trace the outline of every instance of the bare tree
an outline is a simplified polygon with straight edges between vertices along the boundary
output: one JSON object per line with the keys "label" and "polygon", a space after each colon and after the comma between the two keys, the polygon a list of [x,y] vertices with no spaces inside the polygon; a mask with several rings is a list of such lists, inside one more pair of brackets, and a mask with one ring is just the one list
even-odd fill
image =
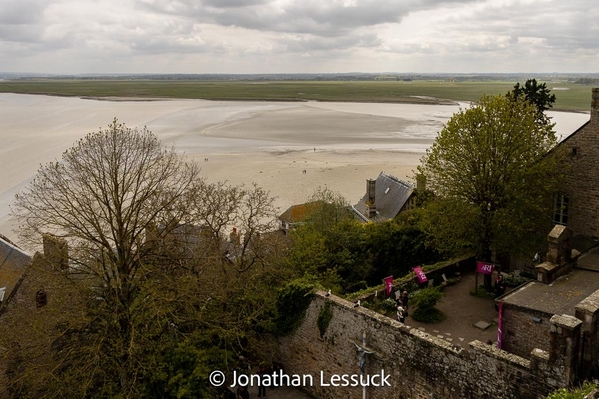
{"label": "bare tree", "polygon": [[18,195],[12,211],[19,224],[18,232],[22,240],[32,246],[38,245],[43,233],[50,233],[66,241],[68,248],[68,274],[70,279],[87,287],[94,300],[84,308],[89,322],[82,336],[95,351],[76,350],[72,345],[71,360],[86,364],[80,367],[86,373],[79,378],[91,380],[81,384],[103,384],[102,380],[109,381],[118,387],[114,390],[135,397],[135,380],[142,365],[138,356],[139,342],[144,336],[142,329],[154,328],[148,322],[147,292],[141,289],[157,262],[155,241],[147,238],[149,231],[154,231],[153,239],[164,237],[177,227],[189,208],[188,188],[199,181],[199,168],[193,163],[188,163],[172,149],[164,149],[154,135],[146,129],[131,129],[114,119],[107,129],[88,134],[62,155],[62,160],[42,166],[26,191]]}
{"label": "bare tree", "polygon": [[276,218],[277,210],[274,204],[274,198],[270,197],[268,192],[254,184],[250,187],[229,185],[225,182],[205,184],[201,181],[191,193],[193,198],[189,216],[190,222],[204,227],[208,233],[206,238],[210,241],[215,248],[214,253],[219,254],[221,262],[233,264],[237,272],[242,272],[246,271],[262,258],[265,249],[261,235],[276,229]]}

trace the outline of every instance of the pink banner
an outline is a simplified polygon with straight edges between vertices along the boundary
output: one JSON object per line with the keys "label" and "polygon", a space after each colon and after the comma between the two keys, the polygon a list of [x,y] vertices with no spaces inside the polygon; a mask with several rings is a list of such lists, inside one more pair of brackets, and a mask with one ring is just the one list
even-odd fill
{"label": "pink banner", "polygon": [[417,277],[418,277],[419,283],[424,283],[428,281],[428,280],[425,274],[420,266],[413,268],[413,270]]}
{"label": "pink banner", "polygon": [[479,273],[486,274],[492,274],[494,270],[494,264],[482,262],[477,262],[477,270]]}
{"label": "pink banner", "polygon": [[498,324],[498,337],[497,346],[500,350],[502,347],[502,331],[503,327],[502,318],[502,308],[503,302],[499,302]]}
{"label": "pink banner", "polygon": [[392,292],[393,286],[393,276],[389,276],[384,279],[385,288],[385,292],[387,296],[390,296]]}

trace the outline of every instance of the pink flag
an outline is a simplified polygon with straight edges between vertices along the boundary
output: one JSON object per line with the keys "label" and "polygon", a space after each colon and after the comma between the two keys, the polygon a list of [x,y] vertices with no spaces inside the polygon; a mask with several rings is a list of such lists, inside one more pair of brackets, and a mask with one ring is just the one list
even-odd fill
{"label": "pink flag", "polygon": [[428,281],[426,276],[421,267],[419,266],[414,268],[413,269],[413,270],[417,277],[418,277],[419,283],[424,283]]}
{"label": "pink flag", "polygon": [[498,324],[498,338],[497,345],[499,349],[502,349],[502,340],[503,336],[502,332],[503,328],[502,318],[503,314],[503,302],[499,302]]}
{"label": "pink flag", "polygon": [[492,274],[494,269],[494,264],[482,262],[477,262],[477,270],[479,273],[486,274]]}
{"label": "pink flag", "polygon": [[384,279],[385,288],[385,292],[387,296],[390,296],[392,292],[393,286],[393,276],[389,276]]}

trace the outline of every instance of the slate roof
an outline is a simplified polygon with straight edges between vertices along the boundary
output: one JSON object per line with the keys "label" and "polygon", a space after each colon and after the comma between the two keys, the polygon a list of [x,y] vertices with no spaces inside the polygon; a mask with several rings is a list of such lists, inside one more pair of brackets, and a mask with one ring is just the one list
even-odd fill
{"label": "slate roof", "polygon": [[31,256],[16,246],[4,237],[0,237],[0,289],[5,288],[3,299],[3,303],[10,299],[22,276],[26,268],[31,261]]}
{"label": "slate roof", "polygon": [[372,218],[368,218],[368,210],[366,203],[369,194],[367,192],[358,203],[353,206],[353,211],[359,213],[360,220],[383,221],[395,218],[410,198],[414,191],[414,186],[391,175],[381,172],[376,180],[375,194],[376,216]]}
{"label": "slate roof", "polygon": [[575,316],[575,309],[578,304],[599,289],[599,246],[580,255],[577,264],[571,272],[559,278],[549,285],[535,281],[531,281],[507,293],[499,299],[506,303],[551,314],[563,314]]}
{"label": "slate roof", "polygon": [[596,272],[574,268],[571,272],[559,278],[550,284],[545,284],[535,281],[531,281],[519,287],[499,299],[505,303],[514,305],[551,314],[566,315],[575,316],[575,307],[582,301],[599,289],[599,274]]}

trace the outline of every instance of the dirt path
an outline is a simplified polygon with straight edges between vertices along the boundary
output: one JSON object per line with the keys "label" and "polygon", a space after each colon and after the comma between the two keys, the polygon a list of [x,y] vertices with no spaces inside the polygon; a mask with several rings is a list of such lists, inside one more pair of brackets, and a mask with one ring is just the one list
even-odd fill
{"label": "dirt path", "polygon": [[[445,314],[446,319],[441,322],[432,324],[417,322],[410,317],[406,318],[406,324],[418,328],[424,328],[425,332],[437,336],[441,336],[454,344],[466,349],[468,348],[468,343],[475,340],[485,342],[489,340],[495,343],[497,339],[497,313],[495,309],[493,299],[476,298],[468,293],[475,287],[476,272],[469,272],[461,276],[461,281],[455,285],[446,287],[444,291],[444,296],[436,307]],[[483,330],[474,326],[479,320],[491,324],[487,329]],[[482,276],[479,276],[479,284],[482,284]]]}

